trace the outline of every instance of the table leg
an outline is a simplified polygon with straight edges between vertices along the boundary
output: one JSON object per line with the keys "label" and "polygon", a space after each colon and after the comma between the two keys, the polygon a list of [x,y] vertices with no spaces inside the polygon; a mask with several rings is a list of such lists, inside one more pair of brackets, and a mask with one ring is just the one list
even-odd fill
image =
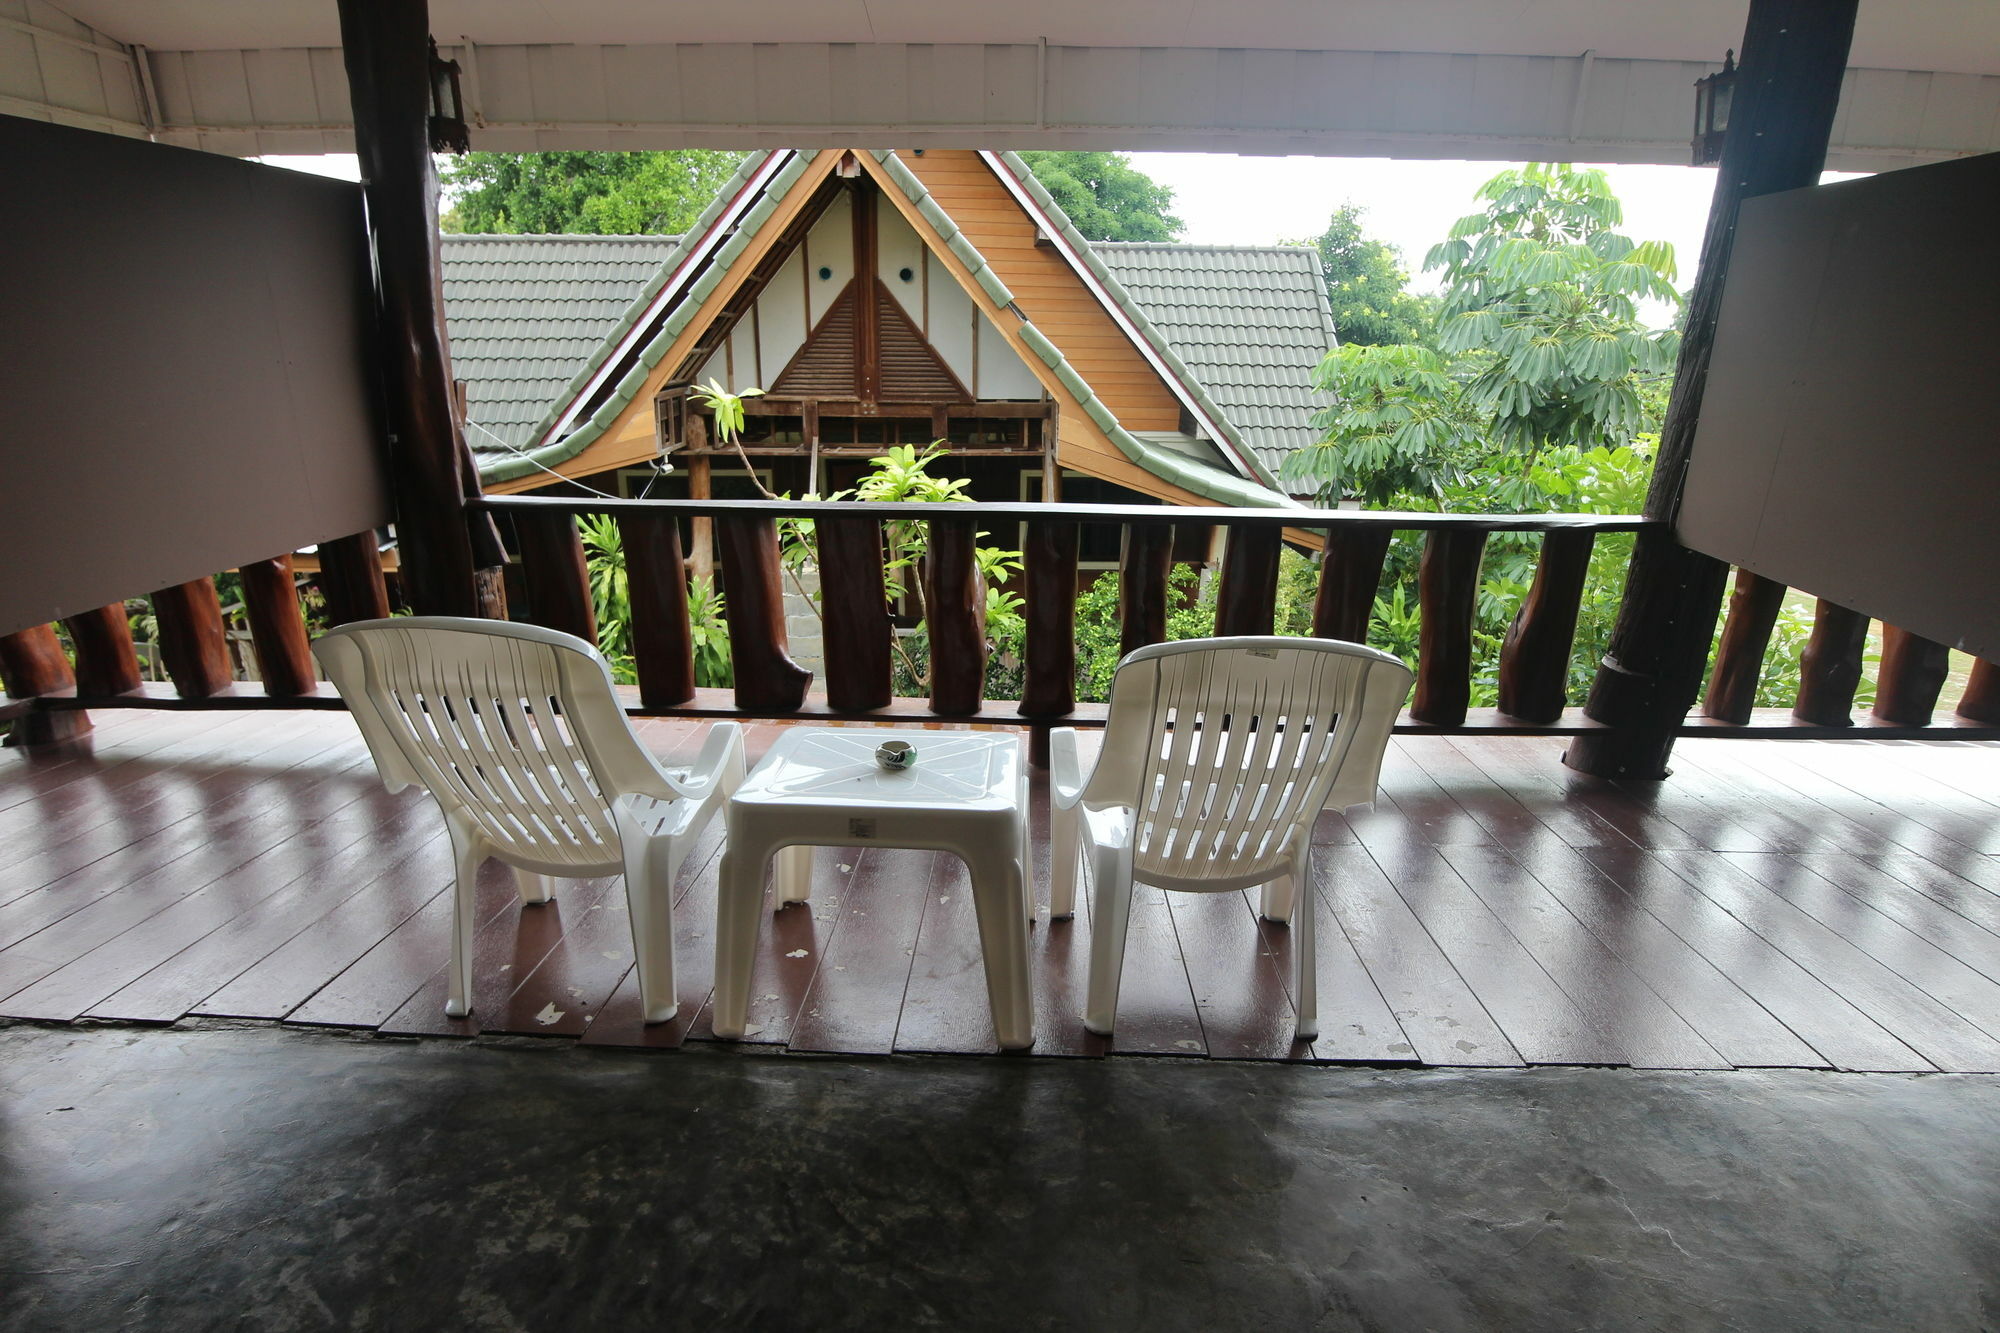
{"label": "table leg", "polygon": [[1034,1044],[1026,923],[1022,902],[1026,898],[1024,864],[1018,858],[984,857],[968,858],[991,1011],[998,1041],[1003,1049],[1026,1049]]}
{"label": "table leg", "polygon": [[809,898],[813,848],[809,845],[795,844],[782,849],[777,853],[776,886],[778,904],[780,908],[792,903],[805,902]]}
{"label": "table leg", "polygon": [[730,1041],[743,1038],[763,899],[763,877],[769,854],[730,848],[722,854],[718,872],[718,911],[715,951],[715,986],[712,1025],[716,1036]]}

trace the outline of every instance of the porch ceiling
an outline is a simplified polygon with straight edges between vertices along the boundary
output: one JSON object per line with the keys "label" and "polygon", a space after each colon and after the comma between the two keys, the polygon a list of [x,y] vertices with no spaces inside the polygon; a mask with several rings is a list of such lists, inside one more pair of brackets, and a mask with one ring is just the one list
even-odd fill
{"label": "porch ceiling", "polygon": [[[524,0],[433,0],[432,27],[464,64],[476,146],[498,149],[836,146],[862,137],[907,146],[1171,148],[1436,158],[1554,157],[1613,162],[1685,162],[1694,82],[1742,35],[1742,0],[1640,6],[1617,0],[1532,0],[1504,12],[1484,0],[1259,0],[1171,7],[1142,0],[1024,0],[1002,8],[928,4],[921,0],[772,0],[758,5],[582,0],[556,7]],[[316,0],[69,0],[64,13],[26,0],[0,1],[0,108],[236,154],[345,151],[351,144],[335,6]],[[2000,148],[2000,8],[1980,0],[1865,1],[1828,166],[1866,170]]]}

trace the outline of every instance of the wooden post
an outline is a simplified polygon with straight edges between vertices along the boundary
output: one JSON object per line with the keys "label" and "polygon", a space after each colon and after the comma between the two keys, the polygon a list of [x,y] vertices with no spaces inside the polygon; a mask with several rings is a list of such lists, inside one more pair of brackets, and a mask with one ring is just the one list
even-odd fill
{"label": "wooden post", "polygon": [[588,565],[575,519],[569,512],[517,514],[516,525],[529,604],[526,618],[527,622],[574,635],[596,645],[597,637],[594,607],[589,585]]}
{"label": "wooden post", "polygon": [[[465,516],[473,564],[474,597],[478,615],[485,619],[508,620],[506,585],[507,556],[496,522],[490,513],[468,507]],[[468,385],[463,379],[453,383],[453,426],[459,465],[462,498],[469,505],[483,494],[476,463],[464,434],[464,426],[469,417]]]}
{"label": "wooden post", "polygon": [[1365,645],[1386,553],[1393,534],[1389,528],[1351,524],[1330,529],[1326,537],[1314,610],[1313,635]]}
{"label": "wooden post", "polygon": [[1216,605],[1215,632],[1217,636],[1269,636],[1273,630],[1282,536],[1282,531],[1276,527],[1250,526],[1229,528]]}
{"label": "wooden post", "polygon": [[160,657],[181,698],[205,699],[230,686],[232,674],[224,624],[213,578],[201,578],[152,593],[152,602],[158,630]]}
{"label": "wooden post", "polygon": [[245,609],[265,694],[274,697],[297,697],[315,693],[316,675],[295,584],[292,557],[288,554],[271,559],[241,564],[238,571],[244,591]]}
{"label": "wooden post", "polygon": [[460,450],[451,401],[452,380],[441,313],[436,182],[429,135],[430,94],[428,8],[424,0],[337,0],[375,268],[389,439],[389,473],[395,508],[403,585],[413,609],[420,614],[472,616],[478,612],[471,543],[464,518]]}
{"label": "wooden post", "polygon": [[625,514],[618,519],[627,569],[633,653],[642,703],[646,708],[667,708],[693,700],[696,684],[688,604],[687,577],[681,550],[678,523],[671,515]]}
{"label": "wooden post", "polygon": [[376,534],[371,530],[322,543],[319,547],[320,570],[319,585],[325,598],[328,621],[335,626],[365,620],[385,618],[391,613]]}
{"label": "wooden post", "polygon": [[1119,600],[1121,657],[1147,645],[1164,641],[1166,636],[1173,536],[1172,526],[1162,524],[1135,524],[1125,527],[1121,554]]}
{"label": "wooden post", "polygon": [[1501,712],[1525,721],[1550,724],[1560,719],[1566,707],[1570,656],[1596,534],[1588,529],[1558,529],[1545,532],[1533,583],[1509,629],[1500,654],[1498,672],[1498,706]]}
{"label": "wooden post", "polygon": [[[687,560],[691,577],[715,584],[713,518],[697,515],[690,520],[690,540]],[[704,454],[686,456],[690,499],[705,500],[712,498],[710,458]],[[690,410],[687,417],[687,428],[691,447],[698,439],[705,442],[705,418]]]}
{"label": "wooden post", "polygon": [[1749,723],[1772,633],[1788,589],[1785,585],[1739,568],[1703,706],[1704,716],[1741,725]]}
{"label": "wooden post", "polygon": [[722,567],[724,595],[737,707],[743,711],[780,717],[797,710],[806,697],[813,675],[789,657],[776,527],[771,517],[731,517],[715,521],[715,534]]}
{"label": "wooden post", "polygon": [[85,697],[107,697],[139,690],[143,681],[124,604],[120,602],[64,619],[75,653],[75,676],[78,695]]}
{"label": "wooden post", "polygon": [[1432,725],[1455,726],[1464,722],[1469,704],[1474,617],[1481,565],[1487,534],[1480,530],[1436,529],[1429,532],[1419,570],[1419,592],[1421,619],[1417,683],[1409,714],[1412,720]]}
{"label": "wooden post", "polygon": [[[1824,163],[1859,0],[1751,0],[1728,130],[1669,406],[1645,510],[1646,516],[1672,522],[1679,509],[1701,405],[1740,202],[1749,197],[1816,184]],[[1569,766],[1600,777],[1664,778],[1677,729],[1698,696],[1728,566],[1681,546],[1670,529],[1639,533],[1616,626],[1586,706],[1587,715],[1608,728],[1575,738],[1564,757]]]}
{"label": "wooden post", "polygon": [[880,521],[870,518],[820,518],[815,524],[820,576],[826,696],[831,707],[860,711],[886,707],[892,698],[892,626],[885,583],[883,538]]}
{"label": "wooden post", "polygon": [[1984,659],[1976,659],[1973,664],[1965,690],[1956,709],[1957,716],[1972,722],[2000,726],[2000,664]]}
{"label": "wooden post", "polygon": [[[43,624],[0,637],[0,681],[11,699],[29,699],[71,688],[76,680],[53,626]],[[6,742],[11,746],[35,746],[70,739],[92,730],[87,712],[73,709],[55,710],[38,709],[17,718]]]}
{"label": "wooden post", "polygon": [[923,569],[932,709],[941,715],[958,716],[974,714],[982,707],[986,664],[984,587],[976,556],[976,525],[972,520],[932,519],[929,523],[929,540]]}
{"label": "wooden post", "polygon": [[1869,618],[1821,598],[1817,604],[1811,637],[1801,659],[1799,689],[1793,712],[1798,720],[1823,726],[1850,726],[1851,708],[1862,670]]}
{"label": "wooden post", "polygon": [[1076,584],[1080,537],[1080,526],[1072,522],[1029,522],[1024,547],[1026,641],[1022,696],[1017,711],[1027,717],[1061,717],[1074,711],[1076,664],[1075,636]]}
{"label": "wooden post", "polygon": [[1949,648],[1943,644],[1891,626],[1884,625],[1882,650],[1873,715],[1881,721],[1919,727],[1930,725],[1941,689],[1949,671]]}

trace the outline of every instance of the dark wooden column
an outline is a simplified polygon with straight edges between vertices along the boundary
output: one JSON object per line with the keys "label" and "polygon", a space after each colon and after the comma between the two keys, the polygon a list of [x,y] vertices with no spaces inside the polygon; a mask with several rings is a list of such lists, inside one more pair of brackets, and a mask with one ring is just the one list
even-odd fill
{"label": "dark wooden column", "polygon": [[1419,591],[1421,618],[1417,681],[1409,715],[1412,721],[1453,727],[1464,722],[1469,704],[1474,621],[1480,569],[1487,535],[1483,530],[1436,529],[1429,532],[1419,570]]}
{"label": "dark wooden column", "polygon": [[105,697],[139,690],[143,681],[124,604],[120,602],[64,619],[75,653],[75,675],[78,694],[85,697]]}
{"label": "dark wooden column", "polygon": [[1393,533],[1389,528],[1351,524],[1328,530],[1314,608],[1313,627],[1314,636],[1365,644],[1384,561]]}
{"label": "dark wooden column", "polygon": [[1588,529],[1564,529],[1545,532],[1534,581],[1506,635],[1498,663],[1498,706],[1501,712],[1525,721],[1552,723],[1560,719],[1566,707],[1570,656],[1596,534]]}
{"label": "dark wooden column", "polygon": [[[40,625],[0,637],[0,681],[10,698],[27,699],[68,689],[76,682],[53,625]],[[92,729],[88,714],[80,710],[32,711],[16,719],[7,744],[25,746],[47,744],[81,735]]]}
{"label": "dark wooden column", "polygon": [[1060,717],[1074,711],[1076,666],[1075,625],[1080,529],[1076,523],[1031,522],[1028,526],[1024,552],[1026,638],[1023,687],[1018,712],[1027,717]]}
{"label": "dark wooden column", "polygon": [[825,688],[829,704],[837,709],[863,711],[886,707],[892,698],[892,628],[885,585],[883,537],[880,521],[868,518],[821,518],[814,523],[819,561]]}
{"label": "dark wooden column", "polygon": [[1215,633],[1219,636],[1268,636],[1273,630],[1282,538],[1282,531],[1275,527],[1232,527],[1227,535],[1216,608]]}
{"label": "dark wooden column", "polygon": [[1949,668],[1949,649],[1946,645],[1892,626],[1883,625],[1883,645],[1873,715],[1881,721],[1910,726],[1929,726]]}
{"label": "dark wooden column", "polygon": [[595,645],[597,636],[595,614],[589,583],[587,560],[574,516],[564,511],[516,515],[516,530],[521,548],[521,563],[529,604],[525,619],[531,623],[574,635]]}
{"label": "dark wooden column", "polygon": [[1120,566],[1119,608],[1121,633],[1120,648],[1121,656],[1147,645],[1164,641],[1166,637],[1173,537],[1173,527],[1163,524],[1135,524],[1125,527]]}
{"label": "dark wooden column", "polygon": [[267,560],[245,563],[238,568],[244,592],[246,615],[265,693],[274,697],[297,697],[315,692],[316,675],[295,584],[292,557],[288,554]]}
{"label": "dark wooden column", "polygon": [[933,712],[958,717],[978,712],[982,706],[986,661],[985,626],[985,592],[975,553],[977,528],[972,520],[929,520],[929,541],[923,568]]}
{"label": "dark wooden column", "polygon": [[1739,568],[1703,706],[1705,717],[1743,725],[1750,721],[1770,640],[1787,591],[1787,586]]}
{"label": "dark wooden column", "polygon": [[232,672],[219,598],[212,578],[202,578],[154,592],[152,598],[162,662],[180,697],[191,699],[209,698],[231,684]]}
{"label": "dark wooden column", "polygon": [[371,530],[320,544],[318,552],[321,565],[319,583],[326,602],[328,620],[333,625],[387,617],[391,612],[376,534]]}
{"label": "dark wooden column", "polygon": [[431,156],[428,6],[424,0],[337,0],[371,240],[376,260],[377,306],[390,448],[388,454],[404,588],[413,609],[420,614],[473,616],[478,613],[472,552],[463,509],[460,448],[451,402],[452,378],[443,328],[437,246],[437,185]]}
{"label": "dark wooden column", "polygon": [[748,712],[780,716],[796,711],[805,699],[813,674],[789,658],[779,550],[774,520],[768,518],[731,516],[714,521],[714,535],[722,569],[725,616],[730,632],[730,646],[737,707]]}
{"label": "dark wooden column", "polygon": [[627,569],[634,662],[643,706],[664,709],[693,699],[696,683],[688,606],[688,588],[677,520],[672,515],[626,514],[618,518]]}
{"label": "dark wooden column", "polygon": [[1810,639],[1801,659],[1800,684],[1793,712],[1798,720],[1824,726],[1845,726],[1851,724],[1851,708],[1862,672],[1869,618],[1820,598]]}
{"label": "dark wooden column", "polygon": [[[1679,510],[1701,406],[1724,283],[1728,274],[1738,207],[1745,198],[1815,184],[1823,167],[1859,0],[1751,0],[1728,130],[1646,510],[1647,516],[1672,522]],[[1569,766],[1599,777],[1664,778],[1675,734],[1698,695],[1727,575],[1727,565],[1683,547],[1669,529],[1639,533],[1616,626],[1585,711],[1608,730],[1577,737],[1564,756]]]}

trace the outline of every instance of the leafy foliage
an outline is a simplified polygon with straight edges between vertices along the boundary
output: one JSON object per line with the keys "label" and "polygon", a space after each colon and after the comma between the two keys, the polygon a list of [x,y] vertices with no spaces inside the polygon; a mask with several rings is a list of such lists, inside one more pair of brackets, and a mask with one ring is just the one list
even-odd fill
{"label": "leafy foliage", "polygon": [[[609,515],[588,515],[578,523],[586,554],[588,578],[597,625],[598,644],[617,682],[630,685],[637,680],[633,654],[629,581],[621,531]],[[706,579],[695,579],[690,586],[688,608],[694,651],[696,685],[703,687],[727,687],[733,682],[723,601]]]}
{"label": "leafy foliage", "polygon": [[1406,292],[1408,276],[1397,248],[1363,234],[1360,221],[1362,210],[1350,202],[1335,211],[1326,230],[1313,240],[1294,242],[1317,249],[1339,344],[1348,345],[1414,344],[1426,336],[1434,317],[1435,299]]}
{"label": "leafy foliage", "polygon": [[660,152],[614,152],[468,153],[442,168],[441,181],[455,199],[440,223],[447,232],[616,235],[669,234],[686,231],[742,162],[741,153],[710,150],[677,150]]}
{"label": "leafy foliage", "polygon": [[1019,154],[1085,238],[1094,241],[1170,241],[1177,238],[1185,225],[1168,211],[1173,203],[1173,189],[1160,185],[1131,165],[1129,157],[1118,152],[1026,151]]}
{"label": "leafy foliage", "polygon": [[1637,244],[1614,230],[1623,214],[1602,173],[1563,165],[1532,164],[1497,175],[1478,191],[1486,207],[1459,220],[1426,258],[1425,271],[1440,270],[1446,285],[1427,339],[1398,345],[1341,347],[1321,364],[1318,382],[1338,400],[1317,419],[1327,438],[1287,458],[1281,475],[1288,489],[1332,501],[1352,494],[1377,503],[1413,490],[1440,500],[1468,477],[1529,466],[1545,448],[1619,448],[1658,424],[1662,386],[1678,351],[1678,333],[1644,327],[1638,316],[1642,299],[1679,305],[1672,248],[1660,241]]}

